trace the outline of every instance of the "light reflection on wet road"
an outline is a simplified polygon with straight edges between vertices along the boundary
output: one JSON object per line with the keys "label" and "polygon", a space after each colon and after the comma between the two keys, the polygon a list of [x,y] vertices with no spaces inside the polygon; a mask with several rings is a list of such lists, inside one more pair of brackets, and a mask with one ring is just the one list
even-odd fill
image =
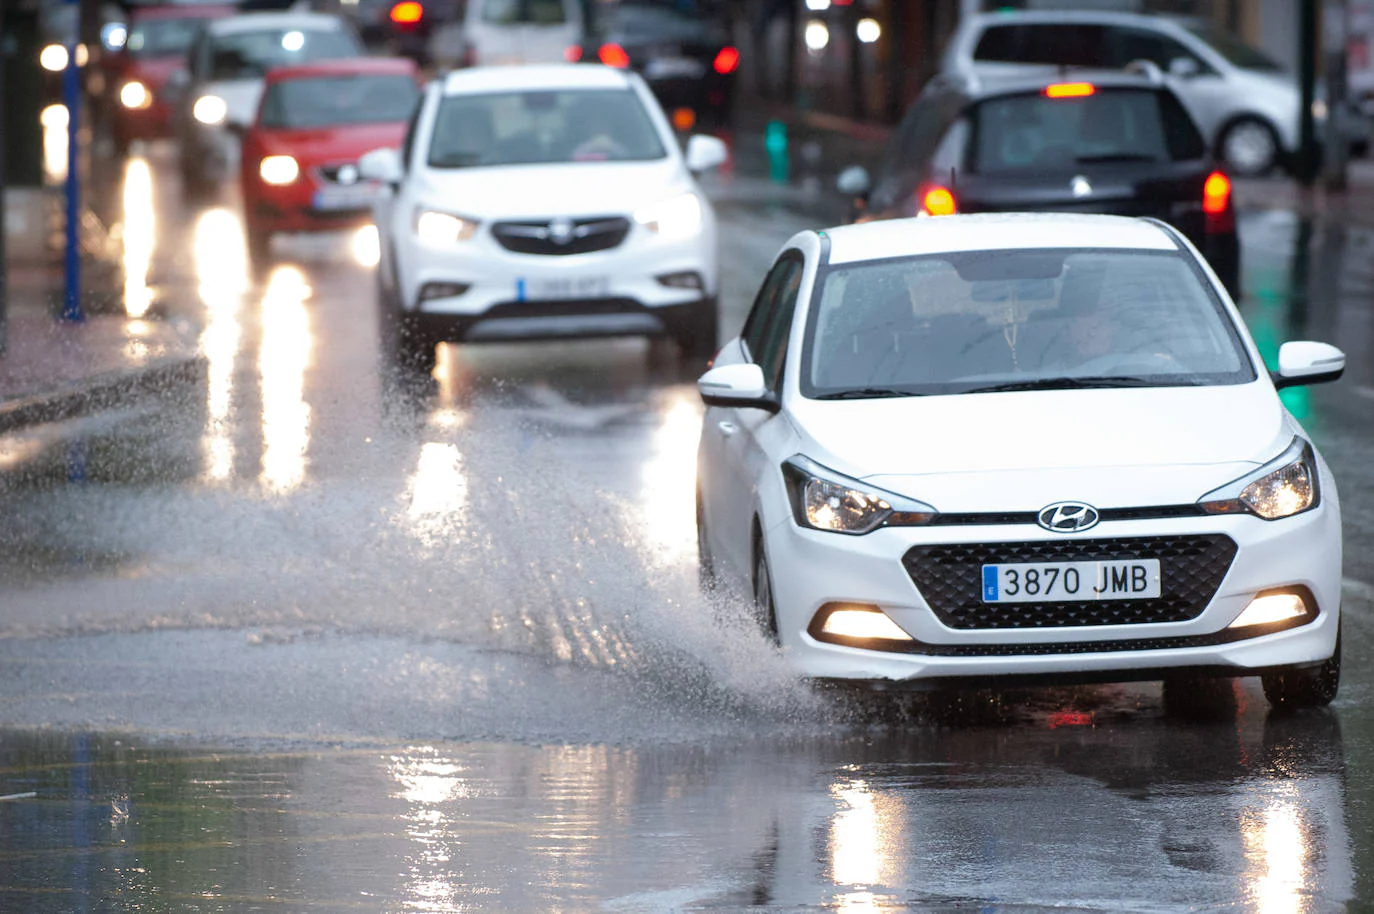
{"label": "light reflection on wet road", "polygon": [[[1374,787],[1345,776],[1374,758],[1374,731],[1360,710],[1371,689],[1366,665],[1353,661],[1333,713],[1269,719],[1254,683],[1242,683],[1216,720],[1181,720],[1163,713],[1157,686],[1052,691],[948,708],[915,703],[911,717],[875,719],[798,686],[730,601],[710,603],[696,593],[691,500],[700,404],[671,347],[635,340],[445,348],[429,389],[389,390],[376,375],[369,234],[285,241],[274,269],[249,278],[239,217],[232,206],[182,214],[160,168],[132,163],[124,179],[127,312],[197,326],[208,369],[204,402],[170,420],[128,415],[0,442],[0,605],[0,743],[0,795],[38,794],[0,802],[0,910],[78,911],[112,898],[143,910],[766,910],[1029,909],[1053,901],[1087,910],[1176,910],[1185,905],[1271,912],[1326,911],[1374,893]],[[1348,651],[1367,657],[1374,563],[1374,477],[1366,462],[1374,427],[1371,235],[1273,213],[1246,215],[1247,316],[1266,354],[1291,337],[1333,340],[1351,355],[1345,383],[1287,394],[1339,475],[1346,518]],[[732,203],[724,186],[726,333],[737,329],[767,260],[807,216],[758,202]],[[67,483],[70,441],[82,442],[87,482]]]}

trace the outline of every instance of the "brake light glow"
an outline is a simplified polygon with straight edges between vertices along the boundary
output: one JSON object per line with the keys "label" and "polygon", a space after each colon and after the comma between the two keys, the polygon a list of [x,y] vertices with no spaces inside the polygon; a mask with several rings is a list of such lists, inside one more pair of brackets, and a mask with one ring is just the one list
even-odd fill
{"label": "brake light glow", "polygon": [[927,188],[921,198],[923,212],[932,216],[954,215],[957,211],[955,198],[950,190],[939,185]]}
{"label": "brake light glow", "polygon": [[713,67],[718,74],[725,75],[734,71],[738,66],[740,55],[738,49],[732,46],[726,46],[719,51],[714,60]]}
{"label": "brake light glow", "polygon": [[577,62],[581,61],[583,54],[583,48],[579,45],[569,45],[564,50],[564,57],[567,62]]}
{"label": "brake light glow", "polygon": [[415,24],[421,21],[424,12],[423,5],[415,0],[403,0],[391,8],[389,16],[393,23],[405,25]]}
{"label": "brake light glow", "polygon": [[1227,209],[1231,192],[1231,183],[1228,177],[1219,171],[1214,171],[1206,179],[1203,190],[1203,212],[1209,215],[1219,215]]}
{"label": "brake light glow", "polygon": [[630,61],[628,53],[618,44],[607,44],[600,47],[598,55],[600,60],[604,65],[615,68],[628,68]]}
{"label": "brake light glow", "polygon": [[1083,82],[1053,84],[1046,86],[1042,93],[1045,96],[1052,99],[1089,97],[1095,93],[1096,89],[1094,84]]}

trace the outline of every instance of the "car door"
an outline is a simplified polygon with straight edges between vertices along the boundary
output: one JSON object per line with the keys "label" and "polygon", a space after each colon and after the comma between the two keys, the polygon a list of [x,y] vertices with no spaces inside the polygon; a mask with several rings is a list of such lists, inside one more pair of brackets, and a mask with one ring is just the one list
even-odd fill
{"label": "car door", "polygon": [[[717,538],[722,550],[745,581],[752,580],[751,535],[758,488],[764,473],[776,472],[777,467],[768,467],[759,438],[770,423],[786,422],[775,414],[762,409],[727,409],[715,422],[722,439],[721,458],[721,478],[716,488],[718,498],[717,515],[721,520]],[[763,369],[766,384],[774,394],[780,394],[788,340],[802,280],[804,262],[800,251],[790,250],[783,254],[770,272],[745,328],[743,337],[751,359]]]}
{"label": "car door", "polygon": [[[1229,116],[1245,103],[1237,97],[1235,87],[1200,55],[1169,35],[1145,29],[1121,27],[1110,30],[1111,62],[1120,68],[1135,60],[1144,59],[1156,64],[1165,75],[1165,81],[1192,115],[1210,147],[1217,141],[1219,131]],[[1189,76],[1171,73],[1171,66],[1175,60],[1190,60],[1195,70]]]}
{"label": "car door", "polygon": [[396,274],[397,266],[396,260],[397,232],[403,231],[403,227],[395,225],[397,210],[397,200],[412,171],[420,119],[426,105],[426,94],[421,94],[411,115],[399,153],[403,176],[399,184],[384,184],[374,201],[373,208],[374,221],[378,229],[380,256],[379,268],[383,282],[389,287],[400,293],[400,284]]}

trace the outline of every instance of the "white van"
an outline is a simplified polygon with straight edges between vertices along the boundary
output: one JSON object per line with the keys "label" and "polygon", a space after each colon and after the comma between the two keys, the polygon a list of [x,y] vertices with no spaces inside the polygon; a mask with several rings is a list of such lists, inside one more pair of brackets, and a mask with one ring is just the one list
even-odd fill
{"label": "white van", "polygon": [[462,62],[467,66],[565,62],[569,47],[579,44],[583,31],[583,16],[579,0],[468,0],[462,24]]}

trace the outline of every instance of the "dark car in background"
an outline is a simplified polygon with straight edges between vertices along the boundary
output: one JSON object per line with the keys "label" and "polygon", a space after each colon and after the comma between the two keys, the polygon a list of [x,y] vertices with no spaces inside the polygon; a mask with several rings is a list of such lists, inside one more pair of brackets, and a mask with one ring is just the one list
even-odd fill
{"label": "dark car in background", "polygon": [[1239,249],[1229,177],[1219,169],[1194,120],[1156,72],[1147,67],[1137,71],[1069,71],[1062,76],[942,77],[933,81],[912,106],[891,137],[875,180],[858,165],[840,174],[838,188],[855,199],[855,221],[906,216],[985,212],[1054,211],[1155,217],[1176,227],[1199,249],[1233,297],[1239,297]]}
{"label": "dark car in background", "polygon": [[731,38],[725,5],[691,0],[614,0],[591,5],[588,27],[582,44],[569,49],[568,59],[595,62],[639,72],[680,130],[690,129],[697,120],[718,126],[728,123],[732,112],[740,53]]}

